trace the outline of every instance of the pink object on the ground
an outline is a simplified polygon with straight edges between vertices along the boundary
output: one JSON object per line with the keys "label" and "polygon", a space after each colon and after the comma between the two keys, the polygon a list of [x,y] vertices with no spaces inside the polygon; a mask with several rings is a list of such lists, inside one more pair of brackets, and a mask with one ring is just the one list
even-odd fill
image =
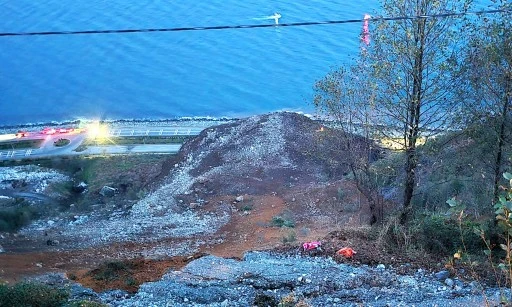
{"label": "pink object on the ground", "polygon": [[304,252],[305,251],[307,251],[315,249],[321,246],[321,242],[319,241],[314,241],[310,242],[305,242],[303,245]]}

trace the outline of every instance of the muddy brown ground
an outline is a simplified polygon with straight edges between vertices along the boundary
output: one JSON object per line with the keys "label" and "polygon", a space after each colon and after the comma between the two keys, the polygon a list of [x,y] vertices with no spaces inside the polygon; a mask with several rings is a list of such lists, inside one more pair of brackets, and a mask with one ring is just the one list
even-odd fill
{"label": "muddy brown ground", "polygon": [[[257,250],[278,250],[290,252],[301,252],[301,242],[323,239],[325,253],[334,255],[335,251],[341,247],[352,246],[358,251],[356,258],[365,263],[380,263],[382,259],[369,241],[374,240],[361,235],[368,230],[355,231],[367,220],[367,209],[364,203],[358,208],[350,208],[349,212],[343,212],[343,206],[334,213],[336,206],[332,201],[336,192],[342,185],[344,189],[355,189],[349,182],[340,182],[332,185],[311,185],[293,188],[286,195],[243,195],[243,202],[235,202],[236,195],[215,196],[201,209],[206,210],[212,209],[218,202],[229,202],[236,208],[228,224],[221,228],[213,237],[220,237],[224,239],[222,243],[201,245],[198,254],[188,256],[158,259],[147,259],[137,257],[137,253],[155,247],[167,246],[171,250],[180,240],[163,240],[151,243],[137,243],[133,242],[119,243],[80,250],[58,250],[46,247],[40,242],[41,249],[33,251],[8,252],[0,254],[0,279],[9,282],[17,282],[29,276],[51,272],[64,272],[79,282],[98,291],[108,289],[120,288],[133,291],[143,282],[157,280],[169,269],[179,269],[199,254],[211,254],[223,257],[241,258],[246,251]],[[130,271],[121,273],[118,280],[102,280],[94,278],[94,270],[109,262],[118,261],[130,264]],[[295,227],[276,227],[271,220],[276,216],[287,216],[288,212],[293,212]],[[352,229],[345,235],[328,234],[341,228]],[[33,244],[18,237],[18,244]],[[356,197],[354,203],[360,202]],[[292,241],[284,243],[287,238]]]}

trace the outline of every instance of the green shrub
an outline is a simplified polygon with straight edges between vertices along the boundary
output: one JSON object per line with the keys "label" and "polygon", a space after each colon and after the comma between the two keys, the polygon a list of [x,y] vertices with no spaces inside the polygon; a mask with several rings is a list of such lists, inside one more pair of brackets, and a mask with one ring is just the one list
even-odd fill
{"label": "green shrub", "polygon": [[[442,216],[435,214],[431,214],[425,216],[420,222],[419,233],[415,244],[432,253],[444,255],[450,255],[462,248],[462,243],[460,237],[459,222],[448,216]],[[477,224],[470,221],[464,221],[460,226],[462,228],[462,232],[467,250],[477,252],[481,250],[484,246],[479,236],[474,233],[474,229]]]}
{"label": "green shrub", "polygon": [[71,273],[69,274],[68,275],[68,279],[73,280],[77,280],[77,278],[78,278],[76,274],[72,273]]}
{"label": "green shrub", "polygon": [[240,209],[243,211],[250,211],[254,208],[253,207],[251,204],[247,204],[245,205]]}
{"label": "green shrub", "polygon": [[32,220],[39,216],[35,209],[28,205],[24,204],[22,206],[15,208],[11,208],[0,210],[0,231],[9,232],[13,232],[28,224]]}
{"label": "green shrub", "polygon": [[70,141],[69,139],[63,139],[61,138],[54,142],[54,145],[57,147],[62,147],[67,145],[71,142]]}
{"label": "green shrub", "polygon": [[274,216],[271,223],[273,226],[280,227],[286,227],[293,228],[295,227],[295,223],[292,219],[286,218],[282,216]]}
{"label": "green shrub", "polygon": [[110,261],[112,262],[107,262],[103,264],[96,270],[92,271],[92,275],[94,279],[98,280],[107,281],[111,281],[119,279],[120,275],[128,272],[130,268],[124,263],[119,261]]}
{"label": "green shrub", "polygon": [[108,307],[108,305],[93,301],[83,300],[79,300],[81,301],[74,301],[67,304],[66,307]]}
{"label": "green shrub", "polygon": [[253,306],[262,307],[276,307],[278,306],[278,302],[276,298],[272,296],[262,293],[260,293],[256,295],[256,296],[253,303]]}
{"label": "green shrub", "polygon": [[62,306],[67,300],[69,296],[69,292],[65,290],[38,283],[28,282],[22,282],[24,283],[19,283],[12,286],[4,285],[0,285],[0,306],[3,307],[18,306],[23,307],[27,306],[34,307],[49,307]]}
{"label": "green shrub", "polygon": [[448,215],[442,215],[435,213],[426,213],[418,215],[406,225],[400,225],[398,216],[390,217],[381,230],[378,240],[383,240],[388,244],[405,251],[425,251],[435,255],[446,256],[450,256],[459,250],[464,248],[461,239],[461,230],[464,237],[466,249],[478,253],[485,247],[478,235],[474,233],[474,228],[479,224],[471,221],[463,221],[461,224],[455,217]]}
{"label": "green shrub", "polygon": [[[486,257],[489,266],[485,271],[485,275],[480,275],[475,268],[480,265],[477,261],[473,261],[472,251],[468,249],[467,235],[464,231],[463,223],[467,215],[463,214],[466,208],[464,204],[454,198],[450,199],[446,202],[450,207],[452,212],[458,213],[458,220],[460,224],[460,236],[463,243],[463,248],[458,251],[450,258],[450,265],[454,266],[459,263],[467,265],[471,268],[472,274],[477,280],[483,278],[491,282],[495,282],[499,289],[500,299],[500,305],[510,306],[512,299],[510,294],[512,289],[512,173],[504,173],[503,177],[508,180],[508,186],[500,186],[502,191],[499,196],[494,207],[495,220],[490,220],[477,226],[473,227],[474,234],[480,238],[482,243],[486,247],[483,251]],[[509,293],[505,292],[505,287],[509,287]]]}
{"label": "green shrub", "polygon": [[133,278],[131,277],[127,277],[125,280],[125,284],[128,286],[135,286],[137,285],[137,281]]}

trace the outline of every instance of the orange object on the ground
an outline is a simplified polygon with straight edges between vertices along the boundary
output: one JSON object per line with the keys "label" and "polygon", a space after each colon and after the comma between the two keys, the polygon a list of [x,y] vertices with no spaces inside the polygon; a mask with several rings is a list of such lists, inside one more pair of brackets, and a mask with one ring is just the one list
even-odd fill
{"label": "orange object on the ground", "polygon": [[337,251],[337,254],[344,256],[346,258],[352,258],[355,253],[356,255],[356,253],[352,248],[348,247],[345,247]]}

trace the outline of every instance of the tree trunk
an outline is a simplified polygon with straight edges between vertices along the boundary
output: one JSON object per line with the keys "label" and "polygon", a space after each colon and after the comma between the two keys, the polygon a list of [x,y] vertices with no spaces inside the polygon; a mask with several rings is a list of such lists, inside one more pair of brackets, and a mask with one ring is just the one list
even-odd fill
{"label": "tree trunk", "polygon": [[[357,171],[354,167],[354,165],[350,165],[350,168],[355,181],[356,187],[360,193],[364,195],[368,202],[369,207],[371,216],[370,221],[370,225],[374,225],[378,220],[377,210],[378,202],[376,199],[376,196],[378,199],[378,195],[374,196],[372,192],[372,189],[367,186],[368,184],[359,176]],[[368,176],[368,171],[364,175]]]}
{"label": "tree trunk", "polygon": [[505,87],[505,91],[503,101],[503,106],[501,118],[500,129],[498,139],[498,146],[496,152],[496,156],[494,168],[494,185],[493,202],[497,201],[499,194],[499,182],[501,171],[501,166],[503,158],[503,148],[505,140],[506,128],[507,121],[508,117],[508,111],[510,107],[510,97],[512,90],[512,79],[509,75],[505,79],[506,84]]}
{"label": "tree trunk", "polygon": [[405,224],[409,219],[411,211],[411,203],[416,182],[416,176],[415,172],[418,163],[418,159],[416,149],[416,144],[419,132],[419,127],[422,95],[424,44],[425,32],[425,19],[420,19],[417,24],[416,43],[417,48],[412,74],[413,79],[412,98],[409,103],[408,110],[406,133],[406,166],[405,164],[406,177],[404,189],[403,210],[400,219],[400,224]]}

